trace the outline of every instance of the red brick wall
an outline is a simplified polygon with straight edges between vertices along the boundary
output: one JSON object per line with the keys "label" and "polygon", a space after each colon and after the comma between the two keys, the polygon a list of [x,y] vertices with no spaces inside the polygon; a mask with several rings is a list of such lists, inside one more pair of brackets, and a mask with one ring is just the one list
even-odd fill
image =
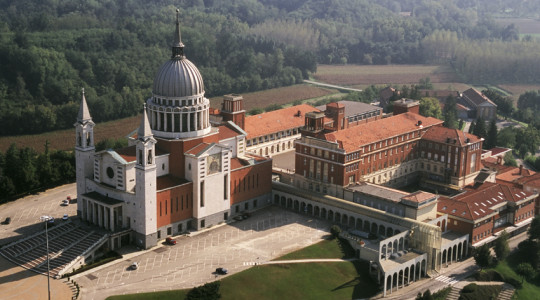
{"label": "red brick wall", "polygon": [[480,227],[473,228],[470,238],[471,244],[474,244],[489,237],[493,235],[493,221],[490,217],[489,221],[484,224],[479,226]]}
{"label": "red brick wall", "polygon": [[[519,223],[529,218],[535,217],[534,216],[535,203],[534,200],[531,200],[530,203],[526,204],[522,207],[516,210],[514,216],[514,224]],[[527,214],[530,212],[530,215]]]}
{"label": "red brick wall", "polygon": [[[452,218],[449,214],[448,218],[447,229],[448,230],[454,231],[459,233],[472,235],[473,228],[473,224],[468,222],[463,221],[459,219]],[[457,222],[457,224],[454,223]]]}
{"label": "red brick wall", "polygon": [[[176,222],[192,218],[193,192],[193,186],[191,182],[174,188],[157,193],[157,228]],[[182,206],[182,198],[183,200],[183,209]],[[172,203],[172,211],[171,208],[171,201]]]}
{"label": "red brick wall", "polygon": [[263,195],[271,192],[272,161],[269,160],[264,162],[251,166],[234,170],[231,172],[230,185],[231,205]]}

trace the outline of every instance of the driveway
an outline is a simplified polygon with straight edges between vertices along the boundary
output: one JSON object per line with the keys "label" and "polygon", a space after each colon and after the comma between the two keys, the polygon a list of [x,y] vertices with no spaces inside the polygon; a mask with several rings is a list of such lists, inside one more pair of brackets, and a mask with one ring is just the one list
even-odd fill
{"label": "driveway", "polygon": [[[272,207],[255,212],[248,220],[238,221],[189,236],[177,237],[177,246],[159,245],[147,251],[136,251],[127,253],[122,261],[114,262],[100,269],[72,277],[82,286],[82,299],[104,299],[111,295],[191,288],[215,280],[220,276],[213,273],[217,267],[224,267],[232,274],[242,271],[256,264],[271,260],[285,254],[321,241],[328,233],[329,226],[327,222],[291,212],[275,207]],[[133,262],[138,262],[139,266],[138,270],[129,270],[129,265]]]}

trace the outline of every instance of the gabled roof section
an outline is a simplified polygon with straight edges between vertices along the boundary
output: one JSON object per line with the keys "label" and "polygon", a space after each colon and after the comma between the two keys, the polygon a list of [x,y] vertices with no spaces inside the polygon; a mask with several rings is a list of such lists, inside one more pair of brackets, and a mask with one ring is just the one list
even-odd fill
{"label": "gabled roof section", "polygon": [[251,116],[247,116],[245,120],[245,131],[247,134],[248,138],[253,138],[267,135],[269,134],[304,126],[305,121],[304,117],[306,113],[319,110],[307,104],[303,104],[295,106],[289,107],[273,111]]}
{"label": "gabled roof section", "polygon": [[230,121],[226,121],[228,122],[223,125],[219,126],[219,139],[220,141],[232,138],[234,138],[240,135],[244,135],[247,136],[247,133],[243,130],[237,125],[234,122]]}
{"label": "gabled roof section", "polygon": [[[114,151],[110,149],[106,151],[113,151],[128,163],[137,161],[136,160],[136,147],[137,146],[134,145],[130,146],[114,150]],[[169,153],[156,148],[155,151],[155,155],[156,157],[169,154]]]}
{"label": "gabled roof section", "polygon": [[[426,117],[413,113],[408,112],[387,118],[381,119],[327,134],[321,137],[327,141],[334,142],[342,144],[341,148],[348,152],[354,151],[358,150],[361,146],[376,142],[381,141],[408,133],[424,128],[428,128],[435,125],[441,125],[443,121],[430,117]],[[420,125],[418,121],[422,122]]]}
{"label": "gabled roof section", "polygon": [[188,180],[173,176],[169,174],[167,175],[161,176],[156,178],[156,189],[159,193],[159,191],[168,189],[185,184],[190,182]]}
{"label": "gabled roof section", "polygon": [[517,180],[518,183],[524,186],[531,186],[540,188],[540,173],[536,173],[534,174],[529,176],[523,177]]}
{"label": "gabled roof section", "polygon": [[425,133],[422,139],[432,141],[439,143],[443,143],[451,145],[456,145],[463,146],[467,145],[467,138],[469,141],[468,143],[475,143],[480,141],[481,139],[476,136],[462,131],[457,129],[452,129],[441,126],[433,126]]}
{"label": "gabled roof section", "polygon": [[186,155],[190,155],[192,156],[199,157],[205,154],[206,152],[215,147],[223,148],[227,148],[222,145],[215,143],[201,143],[196,146],[192,148],[185,152]]}
{"label": "gabled roof section", "polygon": [[473,88],[471,88],[463,92],[463,96],[470,100],[473,103],[477,106],[479,106],[483,104],[488,103],[492,106],[498,106],[494,103],[488,98],[480,92]]}

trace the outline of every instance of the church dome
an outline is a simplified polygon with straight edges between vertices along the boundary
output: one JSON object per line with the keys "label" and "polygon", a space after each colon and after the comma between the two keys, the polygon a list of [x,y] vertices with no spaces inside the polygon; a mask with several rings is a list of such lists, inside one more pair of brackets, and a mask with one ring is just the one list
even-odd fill
{"label": "church dome", "polygon": [[164,63],[157,73],[154,79],[153,92],[154,96],[171,97],[186,97],[200,95],[204,93],[204,86],[202,77],[196,66],[190,61],[183,56],[177,56]]}

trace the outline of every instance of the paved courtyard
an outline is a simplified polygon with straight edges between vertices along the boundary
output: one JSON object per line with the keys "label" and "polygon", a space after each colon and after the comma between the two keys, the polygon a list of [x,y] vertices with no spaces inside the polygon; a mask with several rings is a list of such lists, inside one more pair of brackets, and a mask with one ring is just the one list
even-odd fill
{"label": "paved courtyard", "polygon": [[[178,244],[173,246],[161,245],[147,251],[132,252],[125,255],[123,260],[99,269],[73,277],[82,287],[82,299],[104,299],[110,295],[176,289],[191,288],[214,280],[218,277],[213,273],[217,267],[224,267],[232,274],[242,271],[256,264],[270,260],[320,241],[328,232],[329,224],[324,221],[310,218],[273,207],[255,212],[251,218],[218,227],[190,236],[177,237]],[[133,262],[139,262],[138,270],[129,270],[129,265]]]}

